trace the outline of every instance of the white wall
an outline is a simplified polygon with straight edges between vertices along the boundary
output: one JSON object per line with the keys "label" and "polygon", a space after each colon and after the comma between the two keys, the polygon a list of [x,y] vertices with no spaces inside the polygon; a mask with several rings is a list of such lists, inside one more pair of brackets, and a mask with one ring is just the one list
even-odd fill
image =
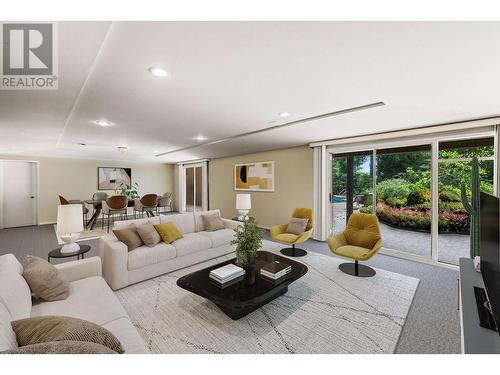
{"label": "white wall", "polygon": [[[174,178],[173,174],[174,166],[170,164],[121,162],[74,159],[27,157],[16,158],[11,156],[0,156],[0,159],[16,159],[39,161],[39,224],[51,223],[55,222],[57,217],[57,207],[59,203],[59,194],[68,199],[77,199],[84,200],[92,198],[93,193],[97,191],[97,167],[130,167],[132,171],[132,182],[138,182],[140,195],[151,193],[161,194],[174,191]],[[113,194],[114,190],[109,190],[107,194]]]}

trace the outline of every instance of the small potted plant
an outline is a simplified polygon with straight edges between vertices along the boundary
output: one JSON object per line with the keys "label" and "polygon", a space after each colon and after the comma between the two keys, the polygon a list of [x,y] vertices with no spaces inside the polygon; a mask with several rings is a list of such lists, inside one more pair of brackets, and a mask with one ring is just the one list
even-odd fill
{"label": "small potted plant", "polygon": [[137,198],[139,197],[138,190],[139,186],[137,182],[133,183],[135,184],[130,184],[130,185],[122,183],[119,188],[116,192],[117,194],[124,195],[128,196],[131,199]]}
{"label": "small potted plant", "polygon": [[257,227],[257,224],[254,218],[250,218],[244,222],[244,224],[235,229],[234,239],[231,241],[231,245],[236,245],[236,252],[237,264],[246,267],[250,267],[254,264],[257,251],[261,248],[263,239],[263,230]]}

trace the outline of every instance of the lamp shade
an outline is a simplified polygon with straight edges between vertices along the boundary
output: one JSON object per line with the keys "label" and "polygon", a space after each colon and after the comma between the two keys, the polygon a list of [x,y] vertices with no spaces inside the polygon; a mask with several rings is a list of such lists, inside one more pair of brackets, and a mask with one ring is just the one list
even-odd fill
{"label": "lamp shade", "polygon": [[249,194],[237,194],[236,199],[236,209],[239,210],[250,210],[251,208],[251,195]]}
{"label": "lamp shade", "polygon": [[60,234],[64,234],[77,233],[83,231],[83,208],[82,204],[70,204],[66,205],[59,205],[57,212],[57,232]]}

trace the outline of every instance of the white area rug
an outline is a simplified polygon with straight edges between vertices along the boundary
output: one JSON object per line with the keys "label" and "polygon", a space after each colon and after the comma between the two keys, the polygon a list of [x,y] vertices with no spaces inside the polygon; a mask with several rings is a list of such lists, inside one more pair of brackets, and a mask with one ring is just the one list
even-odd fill
{"label": "white area rug", "polygon": [[344,274],[338,269],[339,259],[309,252],[308,256],[296,259],[307,264],[309,269],[307,274],[290,285],[287,293],[237,321],[231,320],[214,304],[177,286],[176,281],[180,276],[230,258],[224,257],[134,285],[115,292],[152,353],[393,353],[396,346],[410,306],[419,283],[418,279],[378,269],[374,278],[357,278]]}
{"label": "white area rug", "polygon": [[[96,225],[93,230],[85,229],[85,230],[81,232],[81,234],[79,238],[76,242],[84,241],[99,238],[107,234],[107,228],[101,229],[101,225]],[[57,225],[55,224],[53,225],[57,240],[59,245],[63,245],[65,243],[62,240],[60,236],[57,232]]]}

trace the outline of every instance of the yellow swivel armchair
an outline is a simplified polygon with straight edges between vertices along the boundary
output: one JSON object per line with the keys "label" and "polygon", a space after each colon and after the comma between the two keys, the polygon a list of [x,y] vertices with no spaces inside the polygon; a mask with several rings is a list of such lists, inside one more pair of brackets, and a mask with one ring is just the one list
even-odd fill
{"label": "yellow swivel armchair", "polygon": [[344,263],[339,265],[339,269],[345,273],[355,276],[366,277],[375,276],[376,272],[372,267],[358,264],[358,261],[362,261],[367,260],[374,256],[380,249],[382,245],[382,241],[379,222],[376,215],[360,213],[353,213],[349,218],[346,229],[341,233],[328,237],[328,244],[331,251],[335,254],[344,257],[354,259],[356,263]]}
{"label": "yellow swivel armchair", "polygon": [[296,208],[293,212],[292,217],[296,218],[309,219],[304,233],[296,234],[286,232],[288,224],[277,225],[270,228],[270,232],[272,239],[293,246],[290,248],[285,248],[281,250],[281,253],[287,256],[296,257],[306,256],[307,252],[303,249],[295,248],[295,245],[304,242],[311,237],[313,230],[312,228],[313,224],[313,211],[309,208]]}

